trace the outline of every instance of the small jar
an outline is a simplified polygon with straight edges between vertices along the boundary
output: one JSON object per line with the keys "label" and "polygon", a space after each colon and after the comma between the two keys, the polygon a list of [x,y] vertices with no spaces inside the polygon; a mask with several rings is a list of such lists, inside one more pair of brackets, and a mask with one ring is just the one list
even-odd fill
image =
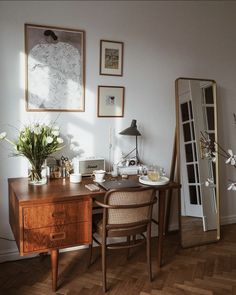
{"label": "small jar", "polygon": [[142,165],[139,165],[137,168],[137,175],[140,176],[144,175],[144,170]]}

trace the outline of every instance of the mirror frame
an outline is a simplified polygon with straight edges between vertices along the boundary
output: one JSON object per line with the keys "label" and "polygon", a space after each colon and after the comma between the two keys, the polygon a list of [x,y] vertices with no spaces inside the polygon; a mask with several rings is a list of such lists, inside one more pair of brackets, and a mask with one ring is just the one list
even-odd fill
{"label": "mirror frame", "polygon": [[[215,129],[215,139],[218,143],[218,126],[217,103],[217,90],[216,81],[211,79],[192,78],[186,77],[180,77],[175,80],[175,92],[176,114],[176,181],[181,184],[181,174],[180,151],[180,127],[179,96],[179,88],[178,84],[179,80],[207,81],[212,82],[213,86],[213,97],[215,106],[214,111],[214,120],[216,128]],[[178,190],[178,196],[179,223],[180,239],[182,248],[187,248],[204,245],[216,242],[220,239],[220,198],[219,193],[220,195],[219,174],[219,165],[218,146],[216,145],[216,184],[217,216],[217,234],[216,239],[211,241],[198,243],[191,246],[183,246],[182,241],[182,235],[181,212],[181,189]]]}

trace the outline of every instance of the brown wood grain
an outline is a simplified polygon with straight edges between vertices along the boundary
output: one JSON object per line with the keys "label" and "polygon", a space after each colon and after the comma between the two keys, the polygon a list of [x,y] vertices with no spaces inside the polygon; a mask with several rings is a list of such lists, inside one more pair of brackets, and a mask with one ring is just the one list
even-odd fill
{"label": "brown wood grain", "polygon": [[83,244],[87,244],[91,243],[91,227],[89,222],[81,222],[79,223],[73,223],[71,224],[54,226],[42,228],[28,230],[24,230],[24,252],[29,253],[41,251],[41,252],[50,250],[51,249],[68,247]]}
{"label": "brown wood grain", "polygon": [[82,199],[83,200],[63,202],[53,204],[49,204],[36,206],[25,207],[23,208],[24,224],[24,229],[33,229],[50,226],[66,224],[84,221],[89,221],[90,217],[89,212],[90,198]]}
{"label": "brown wood grain", "polygon": [[[47,185],[38,186],[28,185],[28,178],[12,178],[8,180],[10,187],[15,193],[21,205],[25,203],[29,205],[30,204],[35,204],[36,201],[37,204],[48,202],[62,201],[77,200],[80,196],[83,197],[86,195],[94,198],[97,196],[105,194],[105,190],[101,188],[99,191],[93,192],[87,189],[85,185],[89,183],[93,183],[92,177],[84,177],[82,183],[70,183],[69,179],[55,179],[49,180]],[[160,191],[162,190],[178,188],[180,185],[174,182],[169,182],[168,184],[161,186],[154,187]],[[138,176],[130,176],[129,178],[138,182]]]}
{"label": "brown wood grain", "polygon": [[[72,186],[68,181],[65,189],[65,181],[62,179],[50,182],[46,185],[41,187],[36,187],[28,184],[28,178],[18,178],[14,179],[9,179],[9,220],[21,256],[31,253],[46,252],[51,249],[56,248],[61,248],[90,243],[92,239],[92,199],[90,195],[90,191],[80,185]],[[52,241],[50,238],[52,234],[60,232],[65,233],[65,238]],[[50,193],[54,196],[50,200]],[[37,199],[37,191],[39,194]],[[72,196],[72,191],[75,195]],[[44,192],[46,196],[44,199]],[[72,197],[67,196],[71,194]]]}
{"label": "brown wood grain", "polygon": [[20,204],[26,204],[28,205],[37,203],[38,204],[47,202],[52,203],[56,201],[63,201],[78,200],[79,197],[89,196],[93,197],[97,195],[104,194],[105,191],[101,188],[100,191],[92,192],[84,186],[89,183],[93,183],[92,178],[88,177],[89,178],[84,178],[82,183],[70,183],[69,179],[55,179],[49,180],[46,185],[38,186],[28,185],[28,178],[12,178],[8,180],[10,188],[14,191]]}

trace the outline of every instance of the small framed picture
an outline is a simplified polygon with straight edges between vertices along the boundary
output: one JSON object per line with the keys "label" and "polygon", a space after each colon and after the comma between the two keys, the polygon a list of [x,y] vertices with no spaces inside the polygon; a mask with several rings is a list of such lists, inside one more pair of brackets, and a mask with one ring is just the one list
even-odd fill
{"label": "small framed picture", "polygon": [[97,112],[97,116],[100,117],[123,117],[124,115],[124,94],[125,88],[120,86],[98,86],[98,93]]}
{"label": "small framed picture", "polygon": [[123,75],[123,42],[112,41],[108,40],[100,40],[100,75],[121,76]]}

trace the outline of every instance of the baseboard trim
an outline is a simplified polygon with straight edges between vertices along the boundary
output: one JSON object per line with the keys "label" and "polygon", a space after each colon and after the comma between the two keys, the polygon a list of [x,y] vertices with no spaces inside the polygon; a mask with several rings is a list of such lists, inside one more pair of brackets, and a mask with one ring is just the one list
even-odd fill
{"label": "baseboard trim", "polygon": [[174,224],[170,224],[169,227],[168,231],[175,231],[179,229],[179,227],[178,223],[172,223]]}
{"label": "baseboard trim", "polygon": [[20,257],[19,252],[16,248],[16,250],[8,251],[1,251],[0,254],[0,263],[11,261],[14,261],[23,259],[36,257],[38,255],[33,255],[21,256]]}
{"label": "baseboard trim", "polygon": [[220,224],[223,225],[232,224],[236,223],[236,215],[231,215],[227,216],[222,216],[220,219]]}
{"label": "baseboard trim", "polygon": [[[220,225],[235,224],[236,222],[236,215],[230,215],[228,216],[222,216],[220,219]],[[175,231],[179,229],[178,223],[173,223],[169,225],[169,231]],[[153,236],[157,236],[156,234]]]}
{"label": "baseboard trim", "polygon": [[[0,254],[0,263],[2,263],[10,261],[14,261],[23,259],[27,259],[36,257],[40,254],[33,254],[25,256],[20,256],[19,253],[18,249],[13,249],[15,250],[7,251],[1,251]],[[86,245],[81,245],[83,246],[78,246],[61,249],[60,248],[60,253],[72,251],[83,249],[89,247]]]}

